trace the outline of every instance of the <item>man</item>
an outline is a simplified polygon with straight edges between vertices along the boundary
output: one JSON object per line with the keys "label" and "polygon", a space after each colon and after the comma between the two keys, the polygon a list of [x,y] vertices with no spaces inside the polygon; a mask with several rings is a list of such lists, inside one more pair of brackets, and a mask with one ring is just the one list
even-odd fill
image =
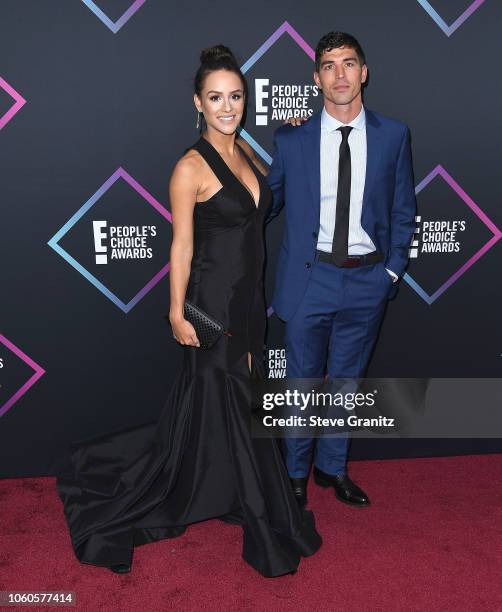
{"label": "man", "polygon": [[[284,203],[286,213],[285,228],[277,266],[275,291],[272,304],[277,315],[286,322],[287,378],[357,378],[363,376],[378,332],[388,299],[396,294],[398,278],[403,274],[415,225],[416,206],[408,127],[404,124],[363,108],[362,88],[368,78],[364,51],[354,37],[344,32],[331,32],[321,38],[316,49],[314,80],[323,93],[323,109],[299,127],[281,126],[274,134],[275,150],[268,180],[275,197],[269,218],[278,214]],[[333,487],[337,499],[356,506],[369,505],[369,498],[347,475],[348,435],[314,439],[310,438],[285,438],[285,460],[298,503],[302,506],[307,504],[306,490],[312,459],[314,479],[321,487]]]}

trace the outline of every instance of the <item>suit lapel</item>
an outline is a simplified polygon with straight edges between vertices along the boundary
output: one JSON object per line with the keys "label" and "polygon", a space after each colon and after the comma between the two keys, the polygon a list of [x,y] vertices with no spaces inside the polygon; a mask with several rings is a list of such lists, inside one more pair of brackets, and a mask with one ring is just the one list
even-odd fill
{"label": "suit lapel", "polygon": [[[301,142],[305,168],[308,178],[314,206],[312,210],[317,222],[320,217],[320,147],[321,113],[319,110],[303,127],[301,131]],[[381,123],[371,110],[365,109],[366,121],[367,154],[365,184],[363,197],[362,216],[361,220],[363,227],[371,226],[371,223],[367,223],[368,219],[367,215],[372,213],[369,202],[381,157],[381,148],[380,144],[381,134]]]}
{"label": "suit lapel", "polygon": [[320,214],[320,126],[321,112],[317,112],[303,127],[301,134],[301,139],[304,161],[304,165],[309,182],[314,206],[313,211],[316,220],[319,220]]}
{"label": "suit lapel", "polygon": [[381,134],[380,123],[375,115],[369,110],[365,109],[366,119],[366,129],[367,151],[366,171],[362,210],[362,221],[370,213],[370,206],[368,202],[371,195],[379,164],[381,157],[381,149],[380,144]]}

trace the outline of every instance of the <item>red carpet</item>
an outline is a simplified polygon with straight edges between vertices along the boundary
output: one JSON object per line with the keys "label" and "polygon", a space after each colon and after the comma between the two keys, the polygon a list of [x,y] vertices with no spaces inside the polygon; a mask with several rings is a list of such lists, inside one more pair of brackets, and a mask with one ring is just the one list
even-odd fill
{"label": "red carpet", "polygon": [[325,544],[315,556],[303,560],[296,575],[270,579],[263,578],[240,560],[241,528],[213,521],[193,526],[181,537],[136,548],[132,573],[120,577],[105,569],[80,564],[73,555],[59,500],[56,495],[54,477],[0,480],[0,590],[75,591],[79,610],[99,611],[218,610],[323,610],[347,612],[358,611],[502,611],[502,455],[380,461],[352,462],[351,477],[365,488],[373,503],[366,509],[352,508],[335,500],[331,490],[320,489],[311,483],[308,496]]}

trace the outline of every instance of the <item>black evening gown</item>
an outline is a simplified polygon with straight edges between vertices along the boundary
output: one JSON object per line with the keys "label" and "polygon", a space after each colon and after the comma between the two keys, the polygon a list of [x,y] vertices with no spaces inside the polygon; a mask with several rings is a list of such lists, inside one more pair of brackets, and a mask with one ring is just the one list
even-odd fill
{"label": "black evening gown", "polygon": [[[260,193],[258,206],[249,191],[231,171],[217,150],[203,136],[190,148],[198,151],[221,182],[222,188],[206,202],[196,204],[194,211],[194,253],[186,297],[218,320],[232,333],[232,337],[222,336],[211,349],[184,347],[184,360],[158,421],[72,443],[68,458],[72,471],[57,478],[57,492],[62,502],[75,554],[80,562],[100,566],[131,565],[134,547],[162,539],[181,535],[189,524],[213,518],[241,525],[243,530],[242,558],[264,576],[276,576],[295,571],[302,557],[315,553],[321,544],[312,513],[298,508],[277,441],[271,438],[253,437],[250,428],[253,378],[264,376],[263,355],[266,315],[263,286],[264,245],[264,218],[272,197],[267,182],[242,149],[242,153],[259,181]],[[252,357],[251,371],[248,364],[248,351]]]}

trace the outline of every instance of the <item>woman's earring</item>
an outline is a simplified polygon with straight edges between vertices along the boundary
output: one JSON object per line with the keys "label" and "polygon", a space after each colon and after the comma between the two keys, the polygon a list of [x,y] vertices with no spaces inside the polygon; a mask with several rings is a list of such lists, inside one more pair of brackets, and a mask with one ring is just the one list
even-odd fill
{"label": "woman's earring", "polygon": [[197,117],[196,128],[199,129],[200,129],[201,122],[201,118],[202,112],[198,111],[197,112]]}

